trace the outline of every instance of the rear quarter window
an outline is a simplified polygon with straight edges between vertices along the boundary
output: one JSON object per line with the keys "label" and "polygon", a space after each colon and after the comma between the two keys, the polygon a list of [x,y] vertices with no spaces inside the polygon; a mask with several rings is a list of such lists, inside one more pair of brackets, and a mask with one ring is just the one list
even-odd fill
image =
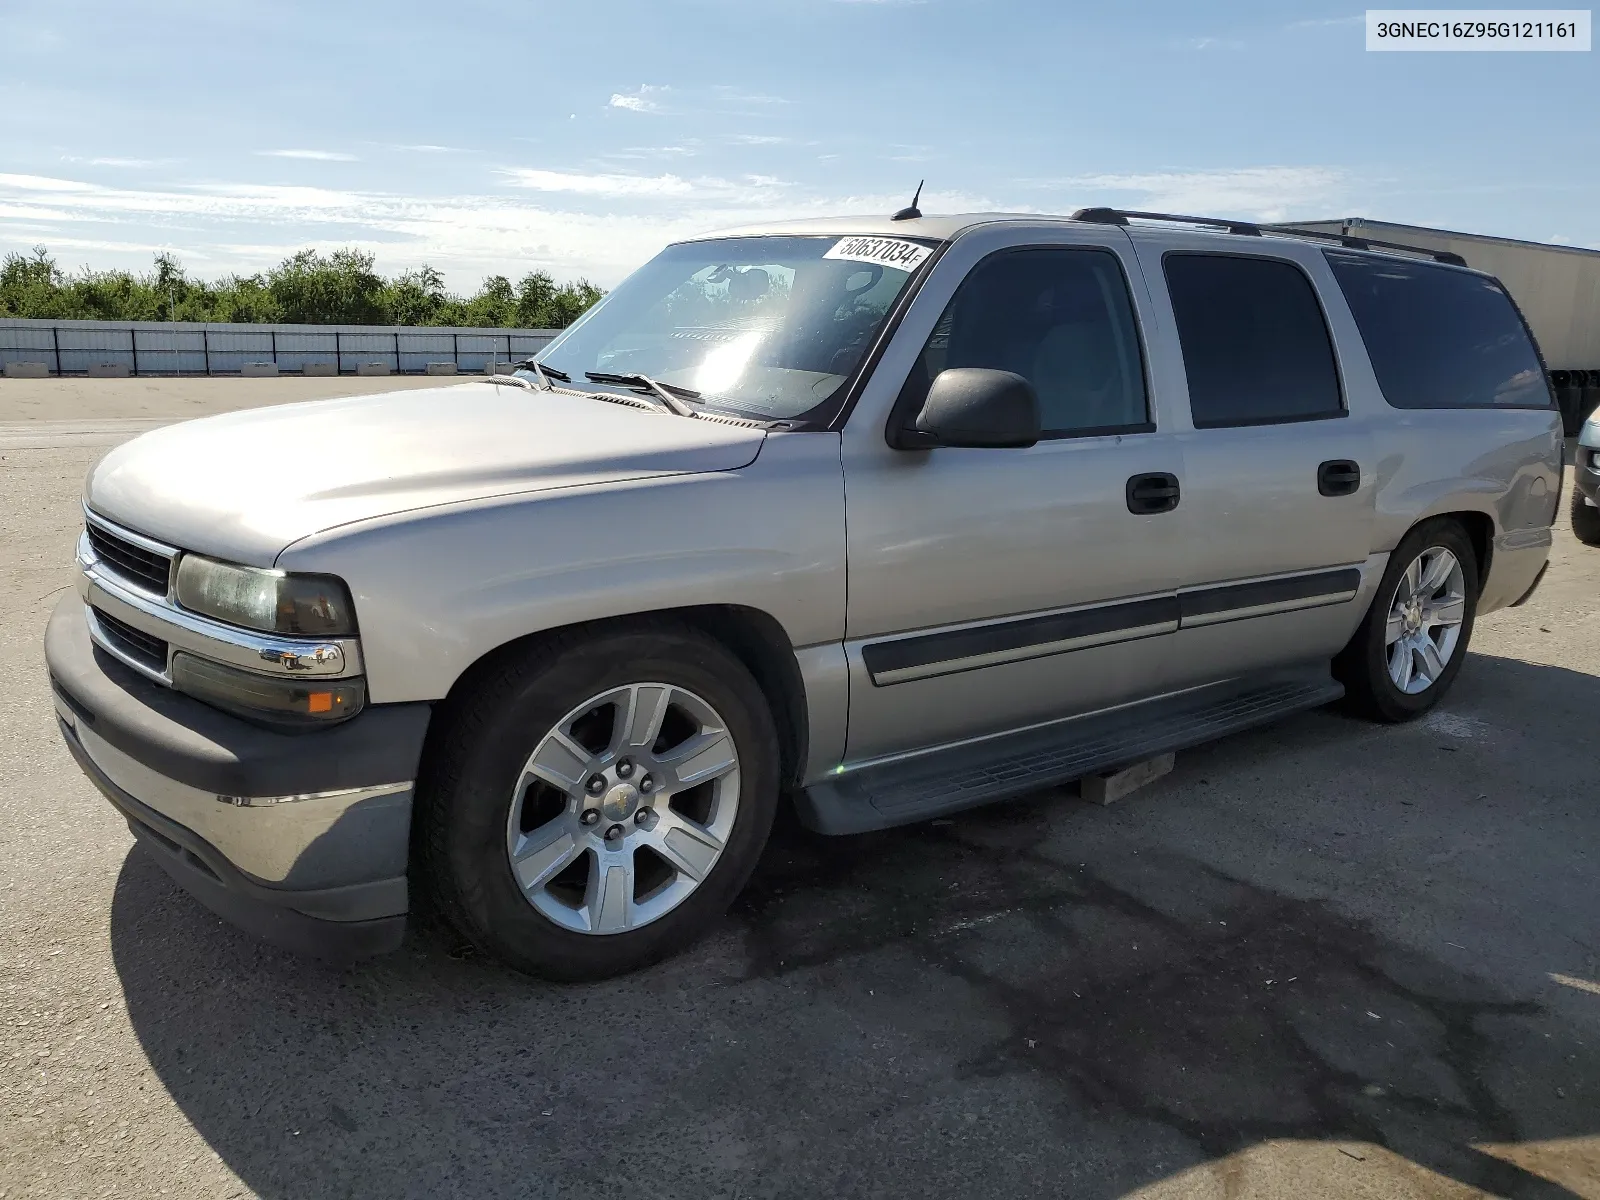
{"label": "rear quarter window", "polygon": [[1358,326],[1383,395],[1392,407],[1407,409],[1466,408],[1550,408],[1552,400],[1538,352],[1517,309],[1503,288],[1493,279],[1444,266],[1328,251],[1324,252]]}

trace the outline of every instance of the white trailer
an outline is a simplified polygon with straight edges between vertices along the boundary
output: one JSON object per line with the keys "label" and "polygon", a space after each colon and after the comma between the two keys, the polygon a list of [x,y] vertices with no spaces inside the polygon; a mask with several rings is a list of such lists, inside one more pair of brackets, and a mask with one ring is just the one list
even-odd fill
{"label": "white trailer", "polygon": [[1348,236],[1393,242],[1457,254],[1472,268],[1491,273],[1501,280],[1524,314],[1542,351],[1569,433],[1574,433],[1586,414],[1600,406],[1600,250],[1532,242],[1352,217],[1333,220],[1293,222],[1294,227]]}

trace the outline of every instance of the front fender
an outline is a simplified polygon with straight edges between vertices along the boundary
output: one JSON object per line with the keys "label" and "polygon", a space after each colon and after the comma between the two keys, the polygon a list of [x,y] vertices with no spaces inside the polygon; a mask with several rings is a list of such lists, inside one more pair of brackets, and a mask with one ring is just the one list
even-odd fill
{"label": "front fender", "polygon": [[414,511],[326,531],[291,545],[277,560],[282,569],[333,573],[351,588],[374,703],[441,699],[469,666],[494,649],[530,634],[587,621],[706,604],[737,605],[767,613],[780,624],[796,649],[842,639],[845,613],[844,497],[838,438],[834,433],[772,434],[755,462],[736,470],[576,487]]}

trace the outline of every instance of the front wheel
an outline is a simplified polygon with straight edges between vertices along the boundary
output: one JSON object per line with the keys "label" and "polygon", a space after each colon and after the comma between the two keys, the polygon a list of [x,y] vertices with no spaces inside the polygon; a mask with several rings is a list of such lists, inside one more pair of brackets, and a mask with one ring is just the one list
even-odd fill
{"label": "front wheel", "polygon": [[1335,674],[1346,687],[1348,704],[1364,715],[1387,722],[1408,721],[1432,709],[1449,689],[1464,660],[1474,621],[1479,585],[1475,551],[1463,530],[1456,522],[1440,518],[1415,527],[1393,552],[1369,611],[1345,650],[1334,661]]}
{"label": "front wheel", "polygon": [[1573,532],[1579,541],[1591,546],[1600,545],[1600,509],[1589,503],[1584,495],[1578,488],[1573,487],[1570,513]]}
{"label": "front wheel", "polygon": [[431,889],[447,919],[475,945],[514,967],[549,979],[598,979],[633,969],[685,948],[725,910],[753,870],[774,820],[779,774],[776,731],[760,689],[741,663],[720,644],[687,627],[664,625],[581,640],[552,639],[499,663],[446,718],[447,731],[430,753],[419,814],[420,854]]}

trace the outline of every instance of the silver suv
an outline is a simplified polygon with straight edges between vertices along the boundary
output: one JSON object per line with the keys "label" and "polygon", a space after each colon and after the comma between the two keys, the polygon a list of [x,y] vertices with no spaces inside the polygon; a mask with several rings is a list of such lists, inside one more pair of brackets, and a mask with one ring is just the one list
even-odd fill
{"label": "silver suv", "polygon": [[554,978],[596,977],[633,968],[684,946],[728,905],[755,867],[780,801],[824,834],[880,829],[1019,795],[1338,700],[1384,722],[1413,718],[1438,702],[1462,666],[1476,615],[1523,601],[1545,571],[1561,480],[1561,426],[1534,342],[1500,284],[1453,261],[1335,236],[1097,209],[1066,218],[1002,215],[788,222],[669,246],[512,376],[442,388],[236,412],[150,432],[106,456],[86,481],[80,585],[55,611],[45,642],[63,738],[148,849],[185,888],[235,922],[287,945],[341,955],[394,947],[417,890],[475,944],[515,967]]}

